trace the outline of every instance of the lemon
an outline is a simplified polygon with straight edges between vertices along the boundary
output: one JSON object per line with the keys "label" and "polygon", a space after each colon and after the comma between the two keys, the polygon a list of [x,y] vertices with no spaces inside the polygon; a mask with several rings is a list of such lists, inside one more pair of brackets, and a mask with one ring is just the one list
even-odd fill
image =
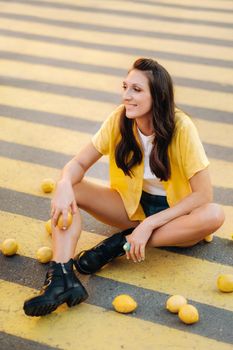
{"label": "lemon", "polygon": [[222,274],[218,276],[217,281],[217,286],[220,291],[225,292],[233,292],[233,274]]}
{"label": "lemon", "polygon": [[40,248],[37,250],[36,256],[37,254],[37,259],[40,261],[38,262],[45,263],[49,262],[52,258],[53,254],[52,249],[49,247],[45,246]]}
{"label": "lemon", "polygon": [[51,219],[48,219],[50,220],[46,221],[45,226],[47,232],[51,235],[52,233]]}
{"label": "lemon", "polygon": [[210,242],[213,240],[213,234],[211,234],[207,236],[204,238],[204,241],[209,243]]}
{"label": "lemon", "polygon": [[174,295],[170,297],[169,297],[166,303],[166,309],[173,313],[178,313],[181,306],[187,304],[187,301],[183,296],[179,295]]}
{"label": "lemon", "polygon": [[48,193],[52,192],[54,190],[55,186],[55,182],[54,180],[50,178],[47,178],[43,180],[41,184],[41,189],[42,187],[43,192]]}
{"label": "lemon", "polygon": [[186,304],[182,306],[181,307],[178,314],[179,319],[186,324],[191,324],[195,323],[199,321],[199,315],[198,311],[195,306],[188,304]]}
{"label": "lemon", "polygon": [[[63,220],[63,216],[62,213],[59,217],[57,225],[60,229],[64,229]],[[68,223],[66,229],[72,224],[72,215],[69,211],[68,216]]]}
{"label": "lemon", "polygon": [[7,256],[10,256],[16,254],[16,253],[18,249],[18,245],[15,239],[13,239],[9,238],[9,239],[4,240],[2,244],[2,253]]}
{"label": "lemon", "polygon": [[119,296],[115,297],[112,303],[113,306],[117,312],[124,313],[129,313],[133,311],[137,308],[137,303],[131,296],[124,294],[120,295],[117,295]]}

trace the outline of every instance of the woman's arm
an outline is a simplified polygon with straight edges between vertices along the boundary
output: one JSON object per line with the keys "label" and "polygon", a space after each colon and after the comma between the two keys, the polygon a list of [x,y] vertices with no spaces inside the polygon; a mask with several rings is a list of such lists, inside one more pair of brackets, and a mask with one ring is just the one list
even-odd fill
{"label": "woman's arm", "polygon": [[212,188],[208,168],[206,168],[197,173],[189,180],[192,191],[192,193],[183,199],[173,207],[164,210],[156,214],[150,216],[143,220],[134,230],[127,238],[131,245],[131,249],[130,253],[127,253],[127,258],[132,257],[134,261],[136,261],[136,257],[141,251],[141,259],[143,260],[145,256],[145,247],[153,231],[159,227],[162,226],[178,217],[188,214],[195,209],[203,205],[212,201]]}
{"label": "woman's arm", "polygon": [[68,214],[68,212],[70,209],[73,214],[77,211],[77,207],[76,203],[73,189],[73,185],[80,182],[84,176],[87,170],[100,158],[101,158],[102,154],[98,152],[91,142],[83,148],[77,155],[66,164],[62,171],[60,179],[57,183],[56,189],[54,197],[51,202],[51,216],[53,219],[53,224],[56,226],[59,215],[62,213],[63,217],[64,226],[66,226]]}

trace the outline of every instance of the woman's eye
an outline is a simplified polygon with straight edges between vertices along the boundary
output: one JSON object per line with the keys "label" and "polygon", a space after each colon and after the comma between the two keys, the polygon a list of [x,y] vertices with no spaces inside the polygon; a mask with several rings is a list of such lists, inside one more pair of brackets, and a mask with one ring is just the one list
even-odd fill
{"label": "woman's eye", "polygon": [[142,91],[138,88],[136,87],[135,86],[134,91],[138,92]]}
{"label": "woman's eye", "polygon": [[125,89],[126,89],[126,85],[122,85],[122,88]]}

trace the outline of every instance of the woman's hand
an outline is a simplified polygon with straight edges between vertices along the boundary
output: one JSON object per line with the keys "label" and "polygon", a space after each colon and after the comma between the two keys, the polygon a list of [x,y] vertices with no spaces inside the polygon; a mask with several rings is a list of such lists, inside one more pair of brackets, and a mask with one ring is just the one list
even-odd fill
{"label": "woman's hand", "polygon": [[153,230],[148,224],[145,219],[144,221],[139,224],[134,230],[131,234],[126,236],[127,241],[130,243],[130,251],[126,252],[127,259],[131,259],[135,262],[139,262],[145,260],[145,248],[148,241],[151,235]]}
{"label": "woman's hand", "polygon": [[73,188],[71,182],[66,180],[60,180],[57,184],[56,191],[54,197],[51,202],[51,216],[53,225],[56,226],[57,224],[58,219],[61,213],[63,215],[63,219],[64,229],[66,229],[68,222],[68,212],[71,211],[72,215],[76,213],[77,211],[77,205],[75,199]]}

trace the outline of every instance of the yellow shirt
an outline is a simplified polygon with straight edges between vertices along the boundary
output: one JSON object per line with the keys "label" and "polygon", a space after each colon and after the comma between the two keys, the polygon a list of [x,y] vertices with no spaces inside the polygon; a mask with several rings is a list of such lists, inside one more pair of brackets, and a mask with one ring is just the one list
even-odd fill
{"label": "yellow shirt", "polygon": [[[208,166],[209,162],[207,158],[196,128],[191,120],[185,113],[178,109],[175,109],[175,129],[172,140],[168,148],[168,152],[171,169],[171,177],[166,181],[161,181],[166,192],[167,200],[170,207],[174,206],[177,203],[192,192],[190,185],[189,180],[194,174]],[[133,177],[126,176],[122,170],[117,167],[115,160],[115,150],[117,145],[121,138],[119,127],[119,122],[121,114],[125,108],[121,104],[104,122],[98,132],[93,136],[92,141],[95,148],[103,155],[109,155],[110,184],[111,188],[116,190],[120,195],[122,199],[128,215],[131,220],[143,220],[145,215],[140,204],[140,200],[142,191],[144,168],[144,161],[139,165],[133,166]],[[139,141],[135,122],[133,128],[135,137]]]}

